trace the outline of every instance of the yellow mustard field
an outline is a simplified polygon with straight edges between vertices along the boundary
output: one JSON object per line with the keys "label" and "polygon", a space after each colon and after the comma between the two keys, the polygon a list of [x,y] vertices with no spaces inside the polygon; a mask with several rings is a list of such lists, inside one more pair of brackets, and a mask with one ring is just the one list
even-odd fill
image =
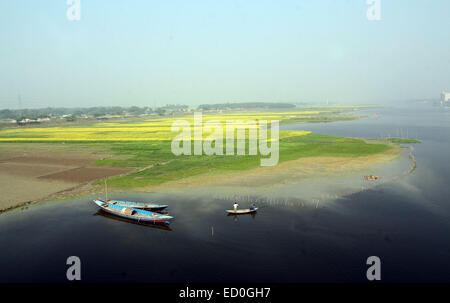
{"label": "yellow mustard field", "polygon": [[[64,141],[95,142],[96,141],[169,141],[181,133],[181,128],[177,132],[172,131],[172,125],[177,121],[185,121],[184,126],[190,127],[191,133],[191,138],[194,139],[194,129],[198,129],[194,124],[194,115],[190,114],[182,117],[172,118],[158,118],[145,120],[141,122],[133,122],[121,121],[96,123],[91,125],[74,127],[70,126],[60,127],[29,127],[5,129],[0,130],[0,142],[17,141],[32,141],[41,142]],[[271,139],[270,130],[270,121],[275,120],[281,121],[299,115],[313,115],[321,112],[306,111],[302,112],[276,113],[265,113],[239,114],[235,113],[219,115],[215,114],[203,114],[203,120],[202,137],[207,138],[219,127],[223,127],[223,136],[225,139],[226,131],[226,125],[232,123],[235,128],[259,128],[261,120],[266,120],[268,124],[268,138]],[[279,139],[302,136],[311,133],[306,131],[279,131]],[[204,127],[209,125],[209,130]],[[245,136],[248,137],[248,129]],[[250,123],[255,122],[254,126]]]}

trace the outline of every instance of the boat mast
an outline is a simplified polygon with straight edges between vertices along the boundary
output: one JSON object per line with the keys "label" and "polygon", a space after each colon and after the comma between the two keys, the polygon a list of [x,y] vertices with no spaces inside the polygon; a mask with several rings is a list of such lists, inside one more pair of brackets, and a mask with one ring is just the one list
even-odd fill
{"label": "boat mast", "polygon": [[105,178],[105,202],[109,201],[108,200],[107,195],[107,178]]}

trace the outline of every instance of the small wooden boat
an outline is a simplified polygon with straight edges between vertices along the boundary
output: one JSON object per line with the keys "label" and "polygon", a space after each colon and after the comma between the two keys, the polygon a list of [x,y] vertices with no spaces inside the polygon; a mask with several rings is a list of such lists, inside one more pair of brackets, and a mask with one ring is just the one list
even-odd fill
{"label": "small wooden boat", "polygon": [[380,177],[378,176],[371,175],[367,176],[364,176],[365,180],[370,181],[374,181],[379,179]]}
{"label": "small wooden boat", "polygon": [[227,213],[232,214],[242,214],[255,213],[258,209],[259,208],[256,208],[252,209],[245,209],[235,210],[237,211],[233,210],[226,210]]}
{"label": "small wooden boat", "polygon": [[154,212],[128,207],[112,204],[99,200],[94,200],[95,203],[104,211],[110,214],[115,215],[119,217],[128,219],[144,223],[169,224],[171,219],[173,219],[173,217],[166,215],[159,214]]}
{"label": "small wooden boat", "polygon": [[[137,209],[145,209],[157,211],[162,210],[168,207],[168,205],[157,204],[153,203],[137,202],[126,201],[112,200],[108,200],[106,201],[109,205],[110,204]],[[100,200],[99,198],[99,201],[105,202],[105,200]]]}

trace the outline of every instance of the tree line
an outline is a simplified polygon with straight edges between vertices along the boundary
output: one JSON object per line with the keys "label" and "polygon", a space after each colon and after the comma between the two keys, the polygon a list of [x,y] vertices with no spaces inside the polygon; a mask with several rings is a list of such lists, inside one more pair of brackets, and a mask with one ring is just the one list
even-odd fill
{"label": "tree line", "polygon": [[121,115],[130,114],[135,115],[155,113],[159,114],[163,114],[167,111],[173,111],[184,110],[189,107],[185,105],[167,105],[165,106],[156,108],[132,106],[128,107],[113,106],[107,107],[97,107],[75,108],[52,108],[52,107],[36,109],[16,109],[18,110],[6,109],[0,110],[0,119],[13,119],[17,120],[26,118],[29,119],[48,118],[69,115],[76,117],[80,117],[85,115],[89,116],[98,117],[108,115]]}
{"label": "tree line", "polygon": [[288,103],[277,103],[255,102],[245,102],[243,103],[233,103],[211,104],[203,104],[198,107],[198,109],[203,110],[217,110],[238,109],[262,109],[285,108],[294,108],[295,106],[294,104]]}

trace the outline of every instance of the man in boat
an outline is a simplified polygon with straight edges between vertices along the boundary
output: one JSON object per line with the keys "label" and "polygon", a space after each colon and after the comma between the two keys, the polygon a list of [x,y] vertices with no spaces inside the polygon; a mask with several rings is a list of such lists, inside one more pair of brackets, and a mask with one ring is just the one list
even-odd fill
{"label": "man in boat", "polygon": [[249,208],[250,210],[254,210],[256,207],[255,203],[252,203]]}
{"label": "man in boat", "polygon": [[237,210],[238,206],[239,206],[237,202],[236,201],[234,205],[233,205],[235,213]]}

